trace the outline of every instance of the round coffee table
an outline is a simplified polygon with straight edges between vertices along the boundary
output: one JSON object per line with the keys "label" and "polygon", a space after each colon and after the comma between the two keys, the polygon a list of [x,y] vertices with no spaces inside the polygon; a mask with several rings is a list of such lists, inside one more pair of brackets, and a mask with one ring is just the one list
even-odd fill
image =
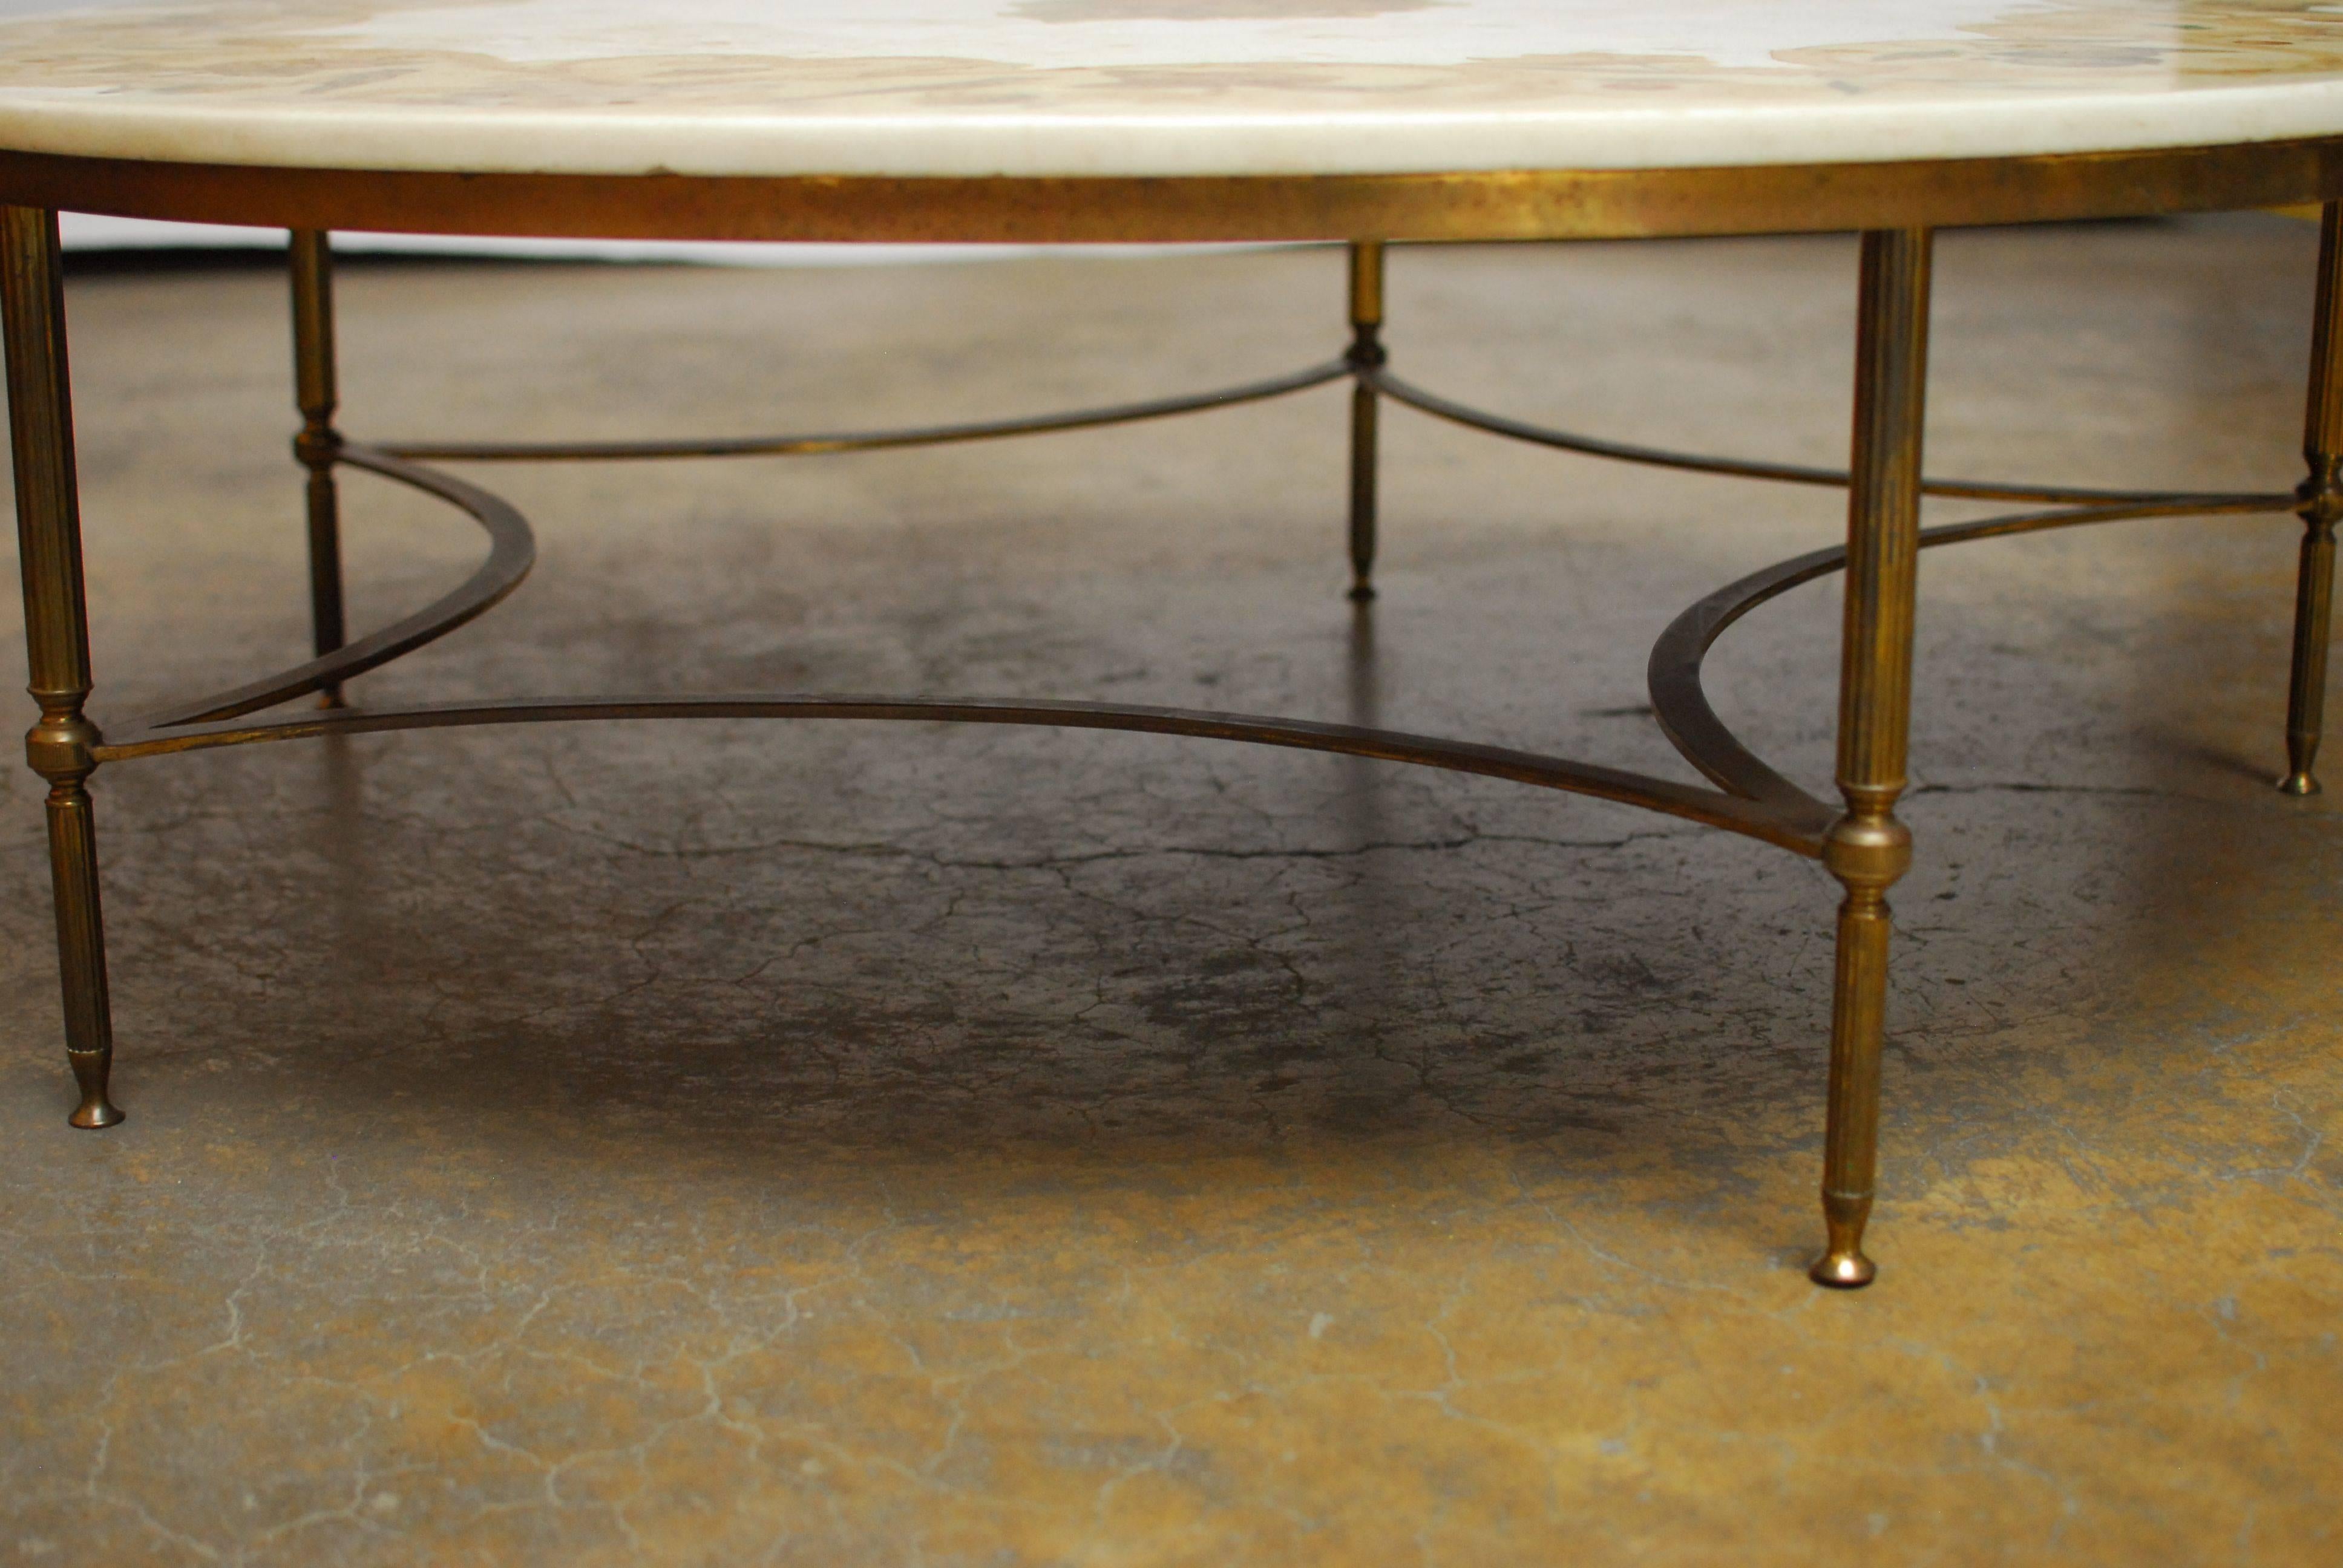
{"label": "round coffee table", "polygon": [[[2315,791],[2336,520],[2343,511],[2343,12],[2320,4],[2123,4],[2117,0],[1657,0],[1596,7],[1524,0],[818,0],[781,7],[759,0],[208,0],[156,9],[59,0],[55,13],[0,21],[0,192],[8,381],[35,723],[27,756],[46,783],[67,1049],[81,1091],[75,1125],[108,1126],[111,1040],[89,777],[102,765],[201,749],[399,729],[614,719],[910,719],[1120,729],[1264,743],[1423,764],[1626,802],[1760,839],[1822,861],[1841,882],[1822,1198],[1828,1243],[1811,1272],[1824,1285],[1865,1284],[1892,886],[1912,854],[1894,809],[1904,784],[1917,550],[1926,546],[2128,518],[2271,511],[2304,520],[2284,789]],[[1649,687],[1659,722],[1706,785],[1459,740],[1278,718],[1109,704],[910,695],[556,696],[387,709],[352,704],[349,682],[484,612],[519,585],[534,557],[528,525],[508,504],[431,463],[806,454],[1004,437],[1211,409],[1345,379],[1353,385],[1349,591],[1373,596],[1377,416],[1386,399],[1493,433],[1591,456],[1849,490],[1848,542],[1752,574],[1678,615],[1653,648]],[[568,444],[351,441],[337,428],[328,233],[338,228],[553,236],[856,241],[1336,240],[1349,245],[1350,343],[1327,362],[1246,386],[1054,417],[905,430]],[[84,711],[91,691],[55,221],[59,209],[289,229],[301,464],[307,470],[315,659],[103,730]],[[1920,461],[1933,228],[2325,202],[2304,483],[2260,494],[2184,494],[1924,477]],[[1381,337],[1383,247],[1408,241],[1609,237],[1861,230],[1853,456],[1846,472],[1667,450],[1534,426],[1453,401],[1393,375]],[[1725,729],[1702,692],[1703,657],[1736,618],[1801,582],[1845,574],[1835,804],[1772,769]],[[489,553],[465,585],[393,625],[353,639],[343,626],[337,469],[360,467],[442,498],[482,524]],[[1992,520],[1921,529],[1924,494],[2006,501],[2025,509]]]}

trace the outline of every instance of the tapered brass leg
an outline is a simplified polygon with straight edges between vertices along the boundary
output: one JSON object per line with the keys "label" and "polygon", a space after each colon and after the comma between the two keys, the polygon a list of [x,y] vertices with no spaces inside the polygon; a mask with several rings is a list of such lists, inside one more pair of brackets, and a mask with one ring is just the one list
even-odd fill
{"label": "tapered brass leg", "polygon": [[46,804],[67,1050],[81,1097],[70,1121],[76,1127],[103,1128],[124,1119],[107,1098],[111,1033],[92,802],[85,785],[96,765],[90,750],[101,738],[82,709],[91,689],[85,607],[62,286],[55,213],[9,206],[0,209],[0,316],[5,317],[5,356],[31,691],[41,717],[27,734],[27,761],[49,784]]}
{"label": "tapered brass leg", "polygon": [[2296,797],[2318,793],[2320,788],[2312,770],[2322,731],[2337,521],[2343,513],[2343,325],[2337,317],[2343,305],[2343,206],[2330,201],[2324,208],[2304,447],[2309,472],[2299,491],[2305,530],[2300,550],[2288,725],[2288,770],[2279,788]]}
{"label": "tapered brass leg", "polygon": [[[1376,595],[1372,579],[1377,548],[1378,394],[1363,381],[1354,383],[1352,405],[1351,449],[1352,457],[1349,542],[1353,580],[1348,595],[1356,603],[1372,599]],[[1346,357],[1353,367],[1366,370],[1382,367],[1387,357],[1379,338],[1383,317],[1383,246],[1381,241],[1358,241],[1350,246],[1350,317],[1353,337]]]}
{"label": "tapered brass leg", "polygon": [[1932,238],[1926,229],[1866,232],[1862,246],[1855,407],[1844,611],[1837,776],[1847,809],[1827,835],[1823,860],[1846,890],[1838,917],[1823,1199],[1828,1247],[1809,1271],[1815,1282],[1844,1289],[1867,1285],[1876,1271],[1861,1247],[1874,1193],[1890,919],[1885,892],[1910,865],[1911,836],[1892,810],[1906,784]]}
{"label": "tapered brass leg", "polygon": [[[289,249],[297,401],[304,423],[294,441],[295,457],[307,470],[307,500],[314,648],[319,656],[339,649],[346,640],[337,483],[332,469],[342,440],[333,423],[337,404],[330,242],[325,231],[292,232]],[[338,683],[324,688],[320,700],[327,707],[344,706]]]}

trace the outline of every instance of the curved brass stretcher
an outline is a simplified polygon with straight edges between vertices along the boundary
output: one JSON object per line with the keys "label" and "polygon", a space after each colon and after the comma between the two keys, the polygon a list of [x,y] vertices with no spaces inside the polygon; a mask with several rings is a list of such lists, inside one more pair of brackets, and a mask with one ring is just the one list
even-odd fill
{"label": "curved brass stretcher", "polygon": [[[1567,432],[1473,409],[1393,375],[1382,341],[1383,244],[1350,245],[1351,344],[1341,358],[1232,388],[1070,413],[890,431],[566,443],[347,441],[336,430],[330,254],[324,232],[296,232],[292,250],[298,400],[306,423],[294,446],[307,471],[316,658],[283,671],[97,730],[35,676],[53,747],[77,749],[80,770],[52,769],[51,826],[86,833],[86,773],[96,766],[177,752],[329,735],[531,722],[659,719],[906,719],[1131,730],[1298,748],[1473,773],[1641,807],[1748,836],[1825,862],[1848,888],[1841,919],[1825,1199],[1831,1244],[1813,1271],[1819,1283],[1860,1286],[1874,1271],[1859,1243],[1871,1201],[1887,918],[1884,891],[1909,861],[1909,839],[1890,810],[1901,788],[1909,678],[1911,553],[1920,548],[2128,518],[2300,512],[2307,521],[2286,789],[2307,793],[2318,733],[2338,439],[2338,357],[2328,326],[2343,276],[2343,226],[2327,206],[2309,445],[2315,478],[2298,491],[2177,493],[1922,477],[1917,467],[1930,241],[1927,230],[1877,231],[1865,236],[1855,464],[1847,471],[1680,452]],[[1849,544],[1815,550],[1743,577],[1682,611],[1654,643],[1647,669],[1651,709],[1669,739],[1706,785],[1470,741],[1293,719],[1111,703],[870,695],[553,696],[381,708],[347,705],[347,683],[478,618],[521,586],[536,549],[527,519],[493,493],[429,465],[812,455],[993,439],[1232,407],[1346,380],[1353,387],[1350,545],[1353,598],[1373,597],[1377,414],[1386,401],[1480,431],[1582,456],[1754,479],[1853,489]],[[1794,588],[1852,568],[1838,779],[1845,803],[1827,802],[1763,761],[1725,727],[1703,689],[1703,662],[1739,618]],[[343,632],[337,473],[343,468],[367,472],[446,501],[479,523],[488,553],[465,582],[403,619],[354,640]],[[42,459],[62,421],[62,316],[56,316],[55,369],[37,362],[57,267],[53,214],[7,208],[10,354],[20,487],[20,514],[44,507]],[[106,1038],[94,872],[84,901],[59,870],[60,922],[86,920],[98,1018],[73,1018],[75,937],[65,930],[69,1040],[84,1094],[75,1124],[104,1126],[121,1117],[106,1095],[106,1056],[80,1042]],[[1921,530],[1916,508],[1921,495],[2013,503],[2030,509]]]}
{"label": "curved brass stretcher", "polygon": [[[1652,707],[1668,739],[1716,789],[1584,761],[1445,739],[1301,719],[1136,705],[1003,699],[754,693],[531,698],[387,708],[333,707],[239,723],[312,693],[339,693],[344,684],[472,621],[515,591],[534,564],[535,540],[526,518],[507,502],[426,462],[514,463],[822,455],[960,443],[1130,423],[1256,402],[1350,379],[1365,399],[1386,398],[1473,429],[1593,457],[1710,474],[1845,487],[1848,472],[1694,454],[1585,437],[1483,412],[1414,387],[1386,370],[1374,322],[1363,321],[1350,355],[1290,374],[1209,392],[1021,418],[874,431],[582,442],[322,441],[325,464],[367,471],[444,500],[478,521],[490,543],[488,556],[466,581],[407,618],[291,668],[113,726],[93,753],[102,761],[331,734],[513,723],[663,718],[903,719],[1130,730],[1258,743],[1373,758],[1484,775],[1647,808],[1817,856],[1837,810],[1756,759],[1722,723],[1706,699],[1700,676],[1707,650],[1734,622],[1765,601],[1844,568],[1845,547],[1820,549],[1740,578],[1684,611],[1654,643],[1648,669]],[[1921,531],[1922,547],[2123,518],[2293,510],[2295,495],[2158,492],[1953,479],[1923,479],[1922,493],[1953,498],[2050,503],[2050,508]],[[1356,540],[1354,596],[1372,598],[1373,537]],[[325,286],[323,236],[307,264],[308,293]],[[1354,525],[1371,522],[1372,495],[1359,496]],[[1362,257],[1363,267],[1380,268],[1379,246]]]}

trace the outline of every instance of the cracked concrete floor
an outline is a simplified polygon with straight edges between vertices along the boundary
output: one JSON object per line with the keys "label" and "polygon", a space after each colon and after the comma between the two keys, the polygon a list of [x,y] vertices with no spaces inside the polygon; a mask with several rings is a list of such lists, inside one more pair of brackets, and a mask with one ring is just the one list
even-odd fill
{"label": "cracked concrete floor", "polygon": [[[30,1563],[2332,1563],[2343,1484],[2335,1026],[2343,844],[2333,807],[2276,795],[2296,524],[2284,518],[2127,524],[1935,554],[1924,565],[1911,876],[1901,888],[1875,1289],[1846,1297],[1811,1288],[1833,886],[1780,851],[1604,805],[1380,764],[1140,737],[909,726],[618,725],[382,737],[126,764],[98,777],[126,1126],[69,1132],[35,780],[1,771],[0,1559]],[[525,691],[792,688],[1078,695],[1357,719],[1680,769],[1642,709],[1644,650],[1676,609],[1745,569],[1838,535],[1835,495],[1607,467],[1388,414],[1385,598],[1362,619],[1341,598],[1343,391],[1136,428],[917,454],[487,475],[538,521],[544,564],[508,607],[357,689],[360,700]],[[341,281],[347,427],[361,436],[830,427],[1079,404],[1281,372],[1340,344],[1340,257],[1316,251],[820,271],[352,264]],[[1953,235],[1941,246],[1931,467],[2080,481],[2283,489],[2296,479],[2313,229],[2283,218]],[[273,269],[82,273],[71,284],[101,718],[291,661],[307,637],[282,290]],[[1853,245],[1823,240],[1403,252],[1393,260],[1391,337],[1405,374],[1500,408],[1624,437],[1835,463],[1846,430]],[[1816,784],[1828,778],[1837,589],[1817,585],[1736,628],[1713,662],[1720,707],[1760,751]],[[355,619],[378,625],[455,580],[477,548],[463,521],[357,475],[347,482]]]}

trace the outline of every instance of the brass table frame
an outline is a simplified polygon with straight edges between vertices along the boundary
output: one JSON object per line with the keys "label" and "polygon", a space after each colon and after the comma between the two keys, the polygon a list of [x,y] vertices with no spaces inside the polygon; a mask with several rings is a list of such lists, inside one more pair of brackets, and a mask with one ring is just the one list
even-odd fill
{"label": "brass table frame", "polygon": [[[34,724],[27,761],[45,781],[67,1054],[81,1093],[71,1124],[100,1129],[123,1120],[106,1093],[112,1043],[90,778],[101,765],[176,752],[317,736],[525,722],[668,718],[895,719],[1111,729],[1238,740],[1421,764],[1621,801],[1759,839],[1821,861],[1845,887],[1838,916],[1822,1197],[1828,1241],[1809,1272],[1822,1285],[1856,1288],[1875,1277],[1861,1243],[1873,1200],[1892,886],[1910,864],[1911,837],[1893,809],[1905,787],[1917,551],[1935,546],[2125,518],[2292,511],[2303,519],[2283,790],[2316,792],[2337,519],[2343,515],[2343,137],[2238,146],[2032,157],[1730,169],[1507,171],[1437,176],[938,179],[477,175],[166,164],[0,151],[0,279]],[[427,463],[798,455],[957,442],[1132,421],[1251,402],[1345,379],[1352,383],[1349,546],[1353,598],[1373,596],[1378,417],[1385,400],[1490,433],[1588,457],[1849,490],[1847,542],[1753,572],[1683,611],[1653,646],[1647,678],[1659,725],[1712,789],[1592,763],[1453,739],[1289,719],[1105,703],[803,694],[548,698],[383,708],[348,706],[346,683],[477,618],[518,588],[535,558],[528,522],[501,499]],[[1338,359],[1240,387],[1058,416],[880,432],[590,443],[351,442],[337,430],[329,232],[336,227],[630,238],[1031,241],[1325,239],[1348,242],[1351,342]],[[56,214],[61,208],[290,229],[299,464],[306,469],[315,658],[238,688],[186,701],[102,730],[84,711],[91,688]],[[1930,478],[1921,469],[1932,236],[1935,227],[2323,202],[2305,451],[2309,476],[2293,490],[2227,495]],[[1853,457],[1846,471],[1690,454],[1588,437],[1477,411],[1394,376],[1382,341],[1383,253],[1391,241],[1623,237],[1861,230]],[[1701,688],[1704,655],[1735,620],[1791,588],[1845,572],[1835,806],[1778,774],[1731,735]],[[474,518],[488,536],[488,556],[464,584],[396,623],[352,640],[344,627],[337,469],[361,468],[440,498]],[[2029,510],[1924,530],[1918,507],[1925,495],[2017,503]],[[318,707],[258,718],[307,696]]]}

